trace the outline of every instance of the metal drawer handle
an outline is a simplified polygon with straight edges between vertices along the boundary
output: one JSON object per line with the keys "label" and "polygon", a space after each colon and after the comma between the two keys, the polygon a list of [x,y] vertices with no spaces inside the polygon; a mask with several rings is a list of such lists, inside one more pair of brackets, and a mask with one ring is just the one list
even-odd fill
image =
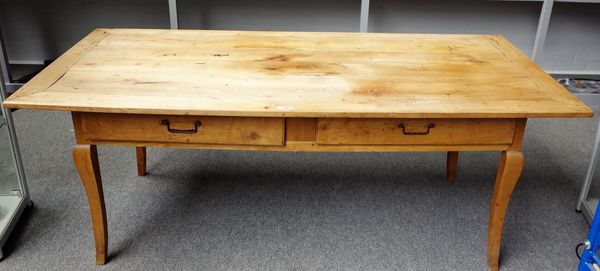
{"label": "metal drawer handle", "polygon": [[400,125],[399,123],[399,128],[402,128],[402,133],[405,135],[426,135],[430,133],[430,129],[434,127],[434,124],[432,123],[428,124],[425,131],[421,132],[417,131],[418,132],[412,131],[408,131],[403,123],[401,123]]}
{"label": "metal drawer handle", "polygon": [[184,130],[176,129],[172,129],[170,126],[170,122],[166,119],[165,119],[161,121],[161,124],[167,126],[167,128],[168,132],[172,133],[181,134],[193,134],[198,132],[198,129],[200,125],[201,127],[201,122],[196,120],[194,129]]}

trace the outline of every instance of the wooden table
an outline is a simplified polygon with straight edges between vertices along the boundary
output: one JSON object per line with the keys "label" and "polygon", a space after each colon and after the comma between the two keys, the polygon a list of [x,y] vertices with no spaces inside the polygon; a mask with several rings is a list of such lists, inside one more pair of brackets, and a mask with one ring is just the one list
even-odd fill
{"label": "wooden table", "polygon": [[97,264],[105,264],[107,249],[107,223],[96,144],[136,146],[138,175],[145,175],[146,146],[211,149],[335,152],[448,151],[447,174],[450,181],[455,179],[459,151],[501,151],[501,157],[490,209],[487,246],[489,269],[498,270],[501,234],[505,215],[511,194],[518,180],[524,161],[521,149],[527,118],[558,117],[592,117],[592,111],[564,89],[502,36],[492,35],[450,35],[327,33],[98,29],[87,36],[24,86],[4,103],[5,107],[71,111],[77,143],[73,150],[74,161],[87,194],[93,223]]}

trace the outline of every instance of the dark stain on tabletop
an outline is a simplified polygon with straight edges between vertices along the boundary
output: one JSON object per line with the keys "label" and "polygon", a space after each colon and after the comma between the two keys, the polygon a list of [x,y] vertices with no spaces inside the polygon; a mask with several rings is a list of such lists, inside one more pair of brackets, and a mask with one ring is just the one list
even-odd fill
{"label": "dark stain on tabletop", "polygon": [[278,55],[270,57],[269,57],[262,59],[265,61],[273,61],[288,62],[292,59],[291,58],[290,56],[282,55]]}
{"label": "dark stain on tabletop", "polygon": [[283,63],[274,63],[266,64],[263,69],[268,72],[272,74],[299,73],[309,73],[326,75],[330,75],[341,74],[343,71],[343,67],[339,65],[330,63],[310,62],[287,62]]}
{"label": "dark stain on tabletop", "polygon": [[350,94],[354,95],[365,96],[369,96],[376,97],[392,95],[397,94],[397,92],[394,87],[392,87],[389,83],[377,82],[374,82],[366,84],[361,84],[357,87],[353,88]]}
{"label": "dark stain on tabletop", "polygon": [[326,75],[341,74],[344,70],[345,66],[335,63],[327,63],[315,61],[293,61],[296,59],[306,55],[300,54],[278,54],[261,59],[260,61],[265,63],[263,67],[264,70],[271,74],[300,73],[314,73]]}

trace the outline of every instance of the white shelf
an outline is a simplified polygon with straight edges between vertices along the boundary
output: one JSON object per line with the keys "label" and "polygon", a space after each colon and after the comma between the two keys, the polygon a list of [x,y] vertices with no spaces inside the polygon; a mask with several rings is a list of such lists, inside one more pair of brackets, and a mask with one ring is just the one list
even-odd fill
{"label": "white shelf", "polygon": [[26,207],[25,198],[18,196],[6,196],[2,195],[0,198],[0,259],[4,258],[3,257],[2,248],[6,242],[8,235],[12,230],[17,223],[17,219],[21,214]]}
{"label": "white shelf", "polygon": [[555,74],[568,75],[572,75],[591,76],[596,76],[600,75],[600,70],[588,70],[584,71],[578,70],[548,70],[547,73],[554,75]]}
{"label": "white shelf", "polygon": [[[600,0],[554,0],[554,2],[559,2],[578,3],[600,3]],[[493,1],[506,2],[542,2],[545,0],[495,0]]]}
{"label": "white shelf", "polygon": [[556,0],[556,2],[562,2],[579,3],[600,3],[600,0]]}

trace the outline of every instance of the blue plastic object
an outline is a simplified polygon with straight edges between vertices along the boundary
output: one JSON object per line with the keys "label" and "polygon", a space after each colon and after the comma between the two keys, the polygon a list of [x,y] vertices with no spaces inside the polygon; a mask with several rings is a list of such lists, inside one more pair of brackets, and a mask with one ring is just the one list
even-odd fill
{"label": "blue plastic object", "polygon": [[584,244],[585,248],[582,252],[580,261],[578,267],[578,271],[595,271],[593,264],[600,265],[600,260],[596,254],[600,246],[600,202],[597,206],[588,237]]}

